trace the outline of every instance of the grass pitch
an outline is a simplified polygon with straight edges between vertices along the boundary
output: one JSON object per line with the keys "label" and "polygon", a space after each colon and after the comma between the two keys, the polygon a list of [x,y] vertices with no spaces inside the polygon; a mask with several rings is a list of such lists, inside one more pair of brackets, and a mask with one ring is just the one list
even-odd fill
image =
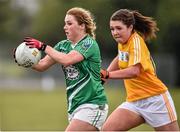
{"label": "grass pitch", "polygon": [[[0,91],[0,130],[5,131],[57,131],[64,130],[68,124],[67,114],[66,110],[67,110],[65,89],[60,89],[58,90],[51,91],[49,92],[45,92],[40,90],[34,91],[21,91],[23,90],[18,91],[13,90],[9,91]],[[108,97],[110,113],[121,103],[125,100],[125,96],[123,90],[121,89],[110,88],[106,88],[106,92]],[[178,100],[180,97],[180,89],[171,89],[170,92],[174,100],[178,116],[180,117],[180,102],[179,104]],[[152,128],[147,125],[142,125],[138,127],[131,130],[134,131],[148,131],[153,130]]]}

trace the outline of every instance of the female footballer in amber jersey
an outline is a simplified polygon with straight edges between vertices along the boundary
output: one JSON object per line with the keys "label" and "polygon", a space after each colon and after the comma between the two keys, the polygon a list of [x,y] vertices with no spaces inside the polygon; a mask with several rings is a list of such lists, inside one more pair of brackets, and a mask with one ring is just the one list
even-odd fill
{"label": "female footballer in amber jersey", "polygon": [[125,79],[124,82],[127,93],[127,101],[133,101],[145,98],[163,93],[167,90],[166,86],[157,78],[150,55],[149,51],[144,41],[140,35],[135,32],[130,37],[127,43],[125,44],[118,44],[118,64],[120,69],[124,69],[128,67],[130,67],[134,65],[139,64],[142,66],[140,70],[142,71],[137,77],[130,79]]}
{"label": "female footballer in amber jersey", "polygon": [[112,112],[104,124],[102,128],[103,131],[126,131],[130,129],[140,125],[146,123],[155,129],[155,131],[178,131],[179,127],[177,121],[177,117],[173,101],[169,93],[167,88],[160,80],[156,75],[155,70],[153,66],[153,62],[151,58],[150,53],[146,45],[145,40],[150,39],[156,37],[156,32],[158,29],[155,21],[150,17],[144,16],[137,11],[133,11],[126,9],[120,9],[114,13],[111,17],[110,22],[110,27],[111,33],[113,37],[118,44],[118,54],[113,60],[110,64],[107,70],[101,70],[101,76],[102,80],[108,79],[123,79],[126,91],[127,97],[126,102],[123,103],[117,108]]}

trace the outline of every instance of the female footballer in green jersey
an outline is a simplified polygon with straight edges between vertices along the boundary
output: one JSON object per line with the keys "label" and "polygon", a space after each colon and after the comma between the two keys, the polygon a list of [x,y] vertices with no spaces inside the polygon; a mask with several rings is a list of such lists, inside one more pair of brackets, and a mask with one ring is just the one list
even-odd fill
{"label": "female footballer in green jersey", "polygon": [[101,83],[100,74],[101,61],[100,52],[97,42],[95,40],[95,36],[94,32],[96,28],[93,18],[90,12],[82,8],[75,7],[68,10],[65,19],[65,24],[64,28],[67,39],[60,42],[56,44],[54,48],[40,41],[33,38],[28,37],[23,40],[27,45],[32,48],[34,47],[45,52],[47,55],[36,65],[32,67],[33,69],[41,72],[46,70],[53,65],[57,63],[61,64],[65,77],[67,88],[66,87],[67,93],[68,109],[69,123],[68,128],[67,126],[66,131],[85,131],[89,130],[93,131],[95,130],[99,130],[104,122],[107,116],[108,110],[107,100],[105,94],[104,89]]}

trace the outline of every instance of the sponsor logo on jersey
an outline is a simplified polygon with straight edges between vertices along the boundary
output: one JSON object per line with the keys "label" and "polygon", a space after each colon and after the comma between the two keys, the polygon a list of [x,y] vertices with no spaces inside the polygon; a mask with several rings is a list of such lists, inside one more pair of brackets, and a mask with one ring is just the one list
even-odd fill
{"label": "sponsor logo on jersey", "polygon": [[122,61],[128,62],[129,58],[129,53],[127,52],[123,52],[119,50],[119,60]]}
{"label": "sponsor logo on jersey", "polygon": [[58,48],[60,49],[60,52],[67,53],[67,49],[63,47]]}
{"label": "sponsor logo on jersey", "polygon": [[82,44],[82,49],[87,50],[92,44],[93,43],[89,43],[85,42],[87,43]]}
{"label": "sponsor logo on jersey", "polygon": [[64,67],[63,67],[65,74],[66,79],[71,80],[75,80],[79,78],[79,72],[77,68],[75,66],[71,65],[70,66]]}

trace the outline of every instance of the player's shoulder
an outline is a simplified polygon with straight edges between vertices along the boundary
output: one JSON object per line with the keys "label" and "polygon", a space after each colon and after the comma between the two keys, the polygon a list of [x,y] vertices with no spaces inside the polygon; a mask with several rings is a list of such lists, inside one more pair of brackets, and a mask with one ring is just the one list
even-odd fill
{"label": "player's shoulder", "polygon": [[143,37],[141,36],[142,35],[137,32],[135,32],[131,35],[130,39],[134,41],[144,41]]}
{"label": "player's shoulder", "polygon": [[89,35],[88,34],[85,40],[89,42],[89,43],[93,43],[97,41]]}
{"label": "player's shoulder", "polygon": [[68,45],[66,44],[70,43],[68,44],[72,43],[68,40],[62,40],[58,42],[55,46],[56,47],[60,47],[64,45]]}
{"label": "player's shoulder", "polygon": [[83,44],[88,45],[96,45],[97,43],[97,41],[90,36],[88,34],[86,38],[82,40],[82,45],[85,45]]}
{"label": "player's shoulder", "polygon": [[65,48],[72,43],[68,40],[63,40],[61,41],[60,41],[53,47],[57,50],[61,50]]}
{"label": "player's shoulder", "polygon": [[136,45],[140,45],[145,44],[145,42],[143,38],[139,33],[135,32],[131,35],[131,36],[128,41],[129,44]]}
{"label": "player's shoulder", "polygon": [[72,43],[67,39],[66,40],[62,40],[57,43],[57,45],[63,45],[68,43]]}
{"label": "player's shoulder", "polygon": [[93,46],[97,45],[97,43],[93,38],[88,35],[86,38],[81,41],[81,44],[80,44],[83,49],[87,49],[91,47],[95,47]]}

